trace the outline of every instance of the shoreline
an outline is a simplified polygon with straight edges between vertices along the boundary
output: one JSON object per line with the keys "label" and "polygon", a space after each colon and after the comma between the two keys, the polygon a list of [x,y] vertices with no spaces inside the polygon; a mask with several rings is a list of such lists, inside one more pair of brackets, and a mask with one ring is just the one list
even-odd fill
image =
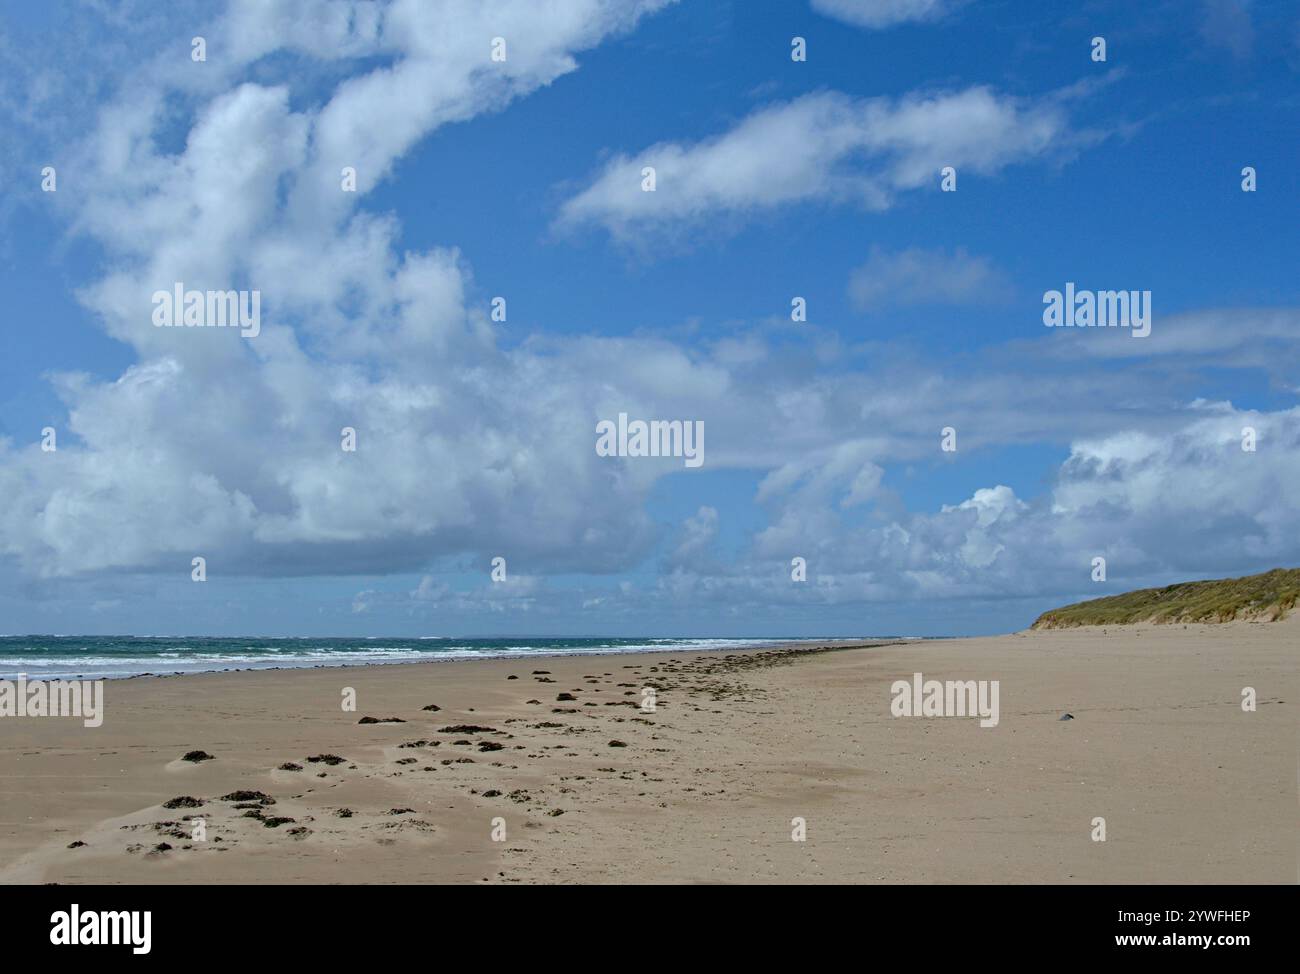
{"label": "shoreline", "polygon": [[[718,647],[676,646],[629,649],[622,650],[601,648],[593,650],[505,652],[476,657],[452,656],[384,661],[343,662],[339,663],[320,662],[300,665],[248,666],[182,671],[133,673],[120,675],[88,676],[83,674],[34,677],[21,671],[0,674],[0,681],[11,680],[24,675],[29,683],[41,680],[122,681],[149,678],[155,679],[250,672],[287,672],[303,670],[343,669],[500,661],[516,661],[534,659],[593,658],[648,655],[668,653],[732,653],[777,650],[785,651],[811,648],[846,649],[971,637],[875,637],[867,638],[847,637],[843,639],[816,639],[746,643]],[[842,647],[822,644],[845,643]]]}
{"label": "shoreline", "polygon": [[[528,883],[1295,882],[1295,624],[1285,623],[1036,632],[968,639],[891,642],[812,640],[741,649],[622,653],[193,673],[194,680],[114,680],[102,728],[86,729],[73,719],[0,719],[0,883]],[[1001,683],[1001,722],[984,729],[973,719],[891,717],[890,686],[918,671],[935,679],[990,679]],[[1243,685],[1258,690],[1258,711],[1243,714],[1238,697]],[[1108,841],[1093,842],[1090,822],[1105,817]],[[793,819],[807,822],[807,841],[791,841]],[[647,686],[655,689],[655,711],[640,707]],[[181,758],[196,749],[212,757],[193,764]],[[342,694],[351,691],[356,710],[341,710]],[[494,842],[495,821],[509,834]]]}

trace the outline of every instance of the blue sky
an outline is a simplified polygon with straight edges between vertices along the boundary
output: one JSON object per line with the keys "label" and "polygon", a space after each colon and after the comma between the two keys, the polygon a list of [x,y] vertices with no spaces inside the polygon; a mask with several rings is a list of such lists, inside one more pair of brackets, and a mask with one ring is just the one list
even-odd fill
{"label": "blue sky", "polygon": [[[0,164],[0,285],[6,293],[0,405],[0,632],[239,634],[961,634],[1015,630],[1054,604],[1141,586],[1298,563],[1297,456],[1297,133],[1300,14],[1292,3],[1042,3],[573,1],[551,5],[280,0],[218,9],[57,3],[2,13],[0,115],[9,148]],[[267,312],[262,336],[152,328],[148,295],[181,279],[203,288],[258,288]],[[1044,329],[1042,294],[1071,280],[1081,288],[1150,290],[1153,334]],[[594,423],[619,413],[705,423],[706,464],[595,456]],[[358,164],[359,193],[338,191],[338,162]],[[626,177],[650,163],[661,175],[654,195]],[[358,428],[358,453],[338,451],[341,425]],[[957,167],[958,192],[939,192],[939,167]],[[484,53],[496,35],[508,41],[504,65]],[[939,450],[941,427],[958,429],[957,452]],[[486,318],[496,295],[508,299],[506,323]],[[40,192],[44,165],[58,169],[58,191]],[[208,581],[191,581],[191,557],[208,559]],[[808,300],[808,321],[789,320],[794,295]],[[208,40],[207,62],[189,58],[193,35]],[[1240,450],[1242,427],[1260,431],[1257,451]],[[505,583],[487,575],[494,556],[508,559]],[[1242,167],[1258,171],[1257,192],[1241,191]],[[794,556],[807,559],[808,581],[790,580]],[[793,36],[806,38],[807,61],[790,60]],[[45,426],[57,430],[58,451],[39,449]],[[1092,37],[1106,38],[1106,62],[1090,59]],[[1108,560],[1106,582],[1089,577],[1096,555]]]}

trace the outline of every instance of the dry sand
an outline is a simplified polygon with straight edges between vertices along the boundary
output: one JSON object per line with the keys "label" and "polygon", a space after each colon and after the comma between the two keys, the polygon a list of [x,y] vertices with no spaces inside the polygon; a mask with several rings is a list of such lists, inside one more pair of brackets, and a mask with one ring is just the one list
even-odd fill
{"label": "dry sand", "polygon": [[[583,657],[193,675],[108,682],[104,726],[88,730],[76,719],[0,719],[0,881],[12,883],[358,883],[479,882],[1292,883],[1297,881],[1297,647],[1300,619],[1276,623],[1088,629],[861,648]],[[1000,681],[1000,724],[986,729],[970,718],[892,718],[890,684],[918,671],[927,678]],[[219,798],[237,789],[265,792],[275,804],[243,809]],[[658,689],[655,713],[638,709],[644,685]],[[203,800],[199,808],[161,808],[178,795]],[[1242,712],[1241,689],[1258,691],[1258,711]],[[205,819],[206,841],[191,841],[191,815]],[[357,689],[357,711],[339,707],[344,686]],[[179,759],[194,748],[216,756],[196,765]],[[1092,841],[1094,817],[1106,818],[1107,841]],[[807,841],[791,841],[796,816],[807,821]],[[323,753],[347,758],[334,767],[305,760]],[[505,822],[505,841],[493,841],[494,818]],[[406,722],[358,725],[364,715]],[[444,730],[465,723],[494,731]]]}

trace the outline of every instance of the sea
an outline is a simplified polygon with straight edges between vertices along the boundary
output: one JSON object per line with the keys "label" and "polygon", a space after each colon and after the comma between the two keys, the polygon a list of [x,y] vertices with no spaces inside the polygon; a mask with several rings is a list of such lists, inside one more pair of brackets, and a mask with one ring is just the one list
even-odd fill
{"label": "sea", "polygon": [[338,638],[304,637],[261,638],[227,637],[0,635],[0,679],[13,679],[24,673],[29,679],[116,678],[212,671],[406,663],[431,661],[711,650],[785,643],[794,639],[621,638],[521,638],[460,638],[431,636],[403,639],[388,637]]}

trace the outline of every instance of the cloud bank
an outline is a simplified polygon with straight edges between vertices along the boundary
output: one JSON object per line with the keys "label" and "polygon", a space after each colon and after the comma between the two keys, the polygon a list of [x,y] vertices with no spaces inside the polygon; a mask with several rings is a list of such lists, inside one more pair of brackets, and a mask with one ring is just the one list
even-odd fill
{"label": "cloud bank", "polygon": [[[75,151],[60,198],[73,232],[103,248],[105,273],[81,288],[80,299],[137,360],[115,379],[65,373],[52,378],[69,415],[55,453],[32,442],[0,441],[0,553],[30,579],[116,578],[131,573],[188,574],[191,556],[204,554],[213,573],[279,577],[425,574],[413,591],[359,593],[352,606],[359,615],[395,605],[529,607],[568,604],[613,613],[663,602],[727,606],[1006,596],[1074,590],[1095,554],[1125,566],[1126,576],[1243,571],[1300,560],[1300,509],[1283,501],[1300,475],[1300,409],[1248,409],[1190,394],[1211,368],[1257,368],[1285,383],[1300,353],[1300,316],[1295,309],[1211,310],[1163,318],[1147,343],[1030,329],[1024,342],[938,360],[905,348],[885,361],[813,329],[794,338],[758,324],[691,345],[668,337],[539,336],[507,350],[498,342],[467,257],[453,245],[403,251],[397,217],[365,211],[359,204],[430,131],[503,107],[577,69],[576,55],[662,6],[656,2],[365,4],[289,1],[238,5],[210,28],[211,48],[233,56],[205,74],[161,62],[125,85]],[[854,99],[828,91],[761,109],[717,137],[616,157],[560,209],[560,221],[628,237],[815,201],[878,209],[935,181],[942,164],[984,176],[1067,149],[1074,138],[1061,101],[1017,99],[980,87],[892,99]],[[729,511],[709,503],[667,527],[646,512],[661,478],[691,476],[679,462],[601,458],[594,451],[596,421],[621,413],[701,419],[709,430],[708,470],[743,470],[760,479],[753,499],[768,520],[738,544],[728,534]],[[1026,443],[1055,443],[1064,459],[1037,496],[1020,496],[993,472],[967,496],[917,512],[901,504],[894,478],[947,461],[938,448],[943,427],[957,428],[962,458]],[[960,250],[873,251],[848,284],[863,304],[967,301],[999,280],[995,267]],[[221,329],[154,329],[149,295],[179,280],[196,287],[251,287],[263,293],[263,330],[253,342]],[[446,560],[500,554],[525,567],[505,588],[452,592],[430,570]],[[553,589],[552,575],[629,572],[656,553],[663,553],[654,581]],[[1140,381],[1113,368],[1114,357],[1142,358]],[[507,38],[509,61],[495,65],[487,55],[493,36]],[[639,191],[642,164],[659,167],[657,193]],[[793,556],[808,559],[809,584],[790,584]],[[356,168],[358,192],[340,190],[343,167]],[[357,430],[357,452],[339,449],[343,427]],[[1244,426],[1258,430],[1257,451],[1241,450]],[[305,64],[313,84],[296,89]]]}

